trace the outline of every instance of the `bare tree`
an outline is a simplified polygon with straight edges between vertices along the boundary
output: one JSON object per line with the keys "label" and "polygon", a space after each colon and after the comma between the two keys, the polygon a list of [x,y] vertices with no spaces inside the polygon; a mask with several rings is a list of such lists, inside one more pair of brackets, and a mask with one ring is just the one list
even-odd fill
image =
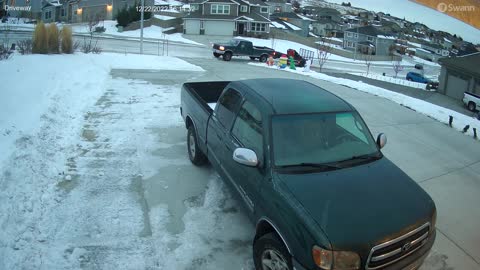
{"label": "bare tree", "polygon": [[364,62],[367,68],[366,76],[367,75],[368,77],[370,67],[372,62],[372,58],[373,58],[372,54],[368,54],[364,55]]}
{"label": "bare tree", "polygon": [[392,61],[392,67],[395,74],[395,78],[397,78],[398,73],[402,71],[404,67],[401,64],[401,58],[400,60],[396,60]]}
{"label": "bare tree", "polygon": [[82,46],[81,47],[82,52],[87,53],[99,53],[102,51],[100,47],[96,46],[98,45],[98,38],[96,38],[94,43],[93,33],[95,32],[96,28],[99,23],[102,17],[98,14],[94,14],[96,15],[91,15],[87,17],[87,26],[89,33],[90,36],[88,42],[84,37],[84,41]]}
{"label": "bare tree", "polygon": [[327,45],[324,38],[322,38],[317,44],[317,49],[319,66],[319,70],[321,73],[324,64],[325,64],[331,54],[332,47]]}

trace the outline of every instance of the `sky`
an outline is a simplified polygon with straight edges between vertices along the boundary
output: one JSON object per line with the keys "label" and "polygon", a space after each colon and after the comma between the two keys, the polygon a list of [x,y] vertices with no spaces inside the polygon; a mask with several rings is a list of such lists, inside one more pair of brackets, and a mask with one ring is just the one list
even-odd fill
{"label": "sky", "polygon": [[404,18],[410,21],[422,23],[433,29],[444,31],[459,35],[465,40],[476,44],[480,44],[480,30],[461,21],[435,10],[416,3],[409,0],[339,0],[327,0],[327,2],[339,3],[346,2],[350,2],[353,6],[375,11],[376,12],[383,12],[400,18]]}

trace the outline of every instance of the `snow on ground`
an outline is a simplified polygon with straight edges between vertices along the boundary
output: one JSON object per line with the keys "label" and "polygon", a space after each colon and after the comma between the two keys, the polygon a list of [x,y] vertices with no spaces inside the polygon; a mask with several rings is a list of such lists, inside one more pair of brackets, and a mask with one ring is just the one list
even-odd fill
{"label": "snow on ground", "polygon": [[414,61],[421,64],[433,66],[437,67],[441,67],[441,65],[437,63],[423,59],[416,56],[411,56],[413,60]]}
{"label": "snow on ground", "polygon": [[[226,269],[232,263],[251,270],[250,249],[253,230],[218,176],[209,168],[201,170],[191,165],[186,157],[186,147],[183,123],[178,110],[180,103],[180,84],[152,84],[148,82],[110,76],[110,68],[158,69],[165,73],[166,82],[170,74],[186,73],[186,79],[202,69],[175,58],[108,54],[96,55],[43,55],[16,56],[7,61],[0,62],[0,73],[10,75],[3,80],[0,100],[2,132],[13,123],[19,125],[8,134],[2,133],[1,147],[3,162],[0,173],[0,269]],[[185,201],[175,196],[177,191],[164,183],[176,184],[181,181],[190,181],[186,186],[198,185],[201,174],[206,175],[206,186],[203,191]],[[167,201],[161,201],[171,196],[170,204],[186,204],[183,215],[175,218]],[[178,217],[184,225],[184,229],[172,232],[169,224]],[[144,189],[147,184],[161,187],[164,197],[154,193],[155,188]],[[191,177],[178,178],[178,173],[190,172]],[[4,143],[5,137],[11,137],[10,146]],[[156,180],[154,174],[165,178]],[[5,108],[11,101],[15,105]],[[184,154],[173,157],[179,151]],[[4,156],[7,149],[12,153]]]}
{"label": "snow on ground", "polygon": [[[454,120],[453,123],[453,127],[461,132],[466,125],[470,125],[467,135],[473,136],[473,127],[480,131],[480,121],[472,117],[467,116],[449,109],[418,99],[382,88],[381,87],[373,86],[363,82],[329,76],[325,74],[312,71],[304,72],[303,69],[293,70],[286,68],[278,71],[290,72],[331,82],[342,85],[388,99],[403,106],[410,108],[416,111],[439,121],[447,124],[449,120],[449,116],[453,116]],[[270,67],[264,64],[258,63],[249,63],[250,65],[261,66],[266,68],[279,69],[276,67]]]}
{"label": "snow on ground", "polygon": [[163,15],[155,14],[153,16],[158,19],[163,20],[170,20],[175,19],[175,17]]}
{"label": "snow on ground", "polygon": [[[143,32],[144,38],[159,39],[167,39],[171,41],[181,42],[190,44],[201,45],[201,44],[185,38],[179,33],[169,34],[165,34],[162,32],[168,30],[157,26],[153,25],[149,27],[145,27]],[[105,30],[104,34],[121,37],[140,38],[140,29],[137,30],[118,32],[116,25],[117,21],[107,20],[106,21],[100,22],[98,26],[104,26]],[[88,25],[75,25],[72,27],[74,32],[79,33],[89,33]],[[97,35],[102,35],[100,34],[94,34]]]}
{"label": "snow on ground", "polygon": [[381,74],[369,73],[370,74],[362,73],[351,73],[355,75],[373,79],[387,82],[391,83],[410,87],[420,89],[427,91],[435,91],[434,89],[430,90],[426,90],[426,85],[427,84],[410,81],[407,80],[398,76],[395,78],[391,76],[385,76]]}
{"label": "snow on ground", "polygon": [[[51,109],[51,105],[57,103],[66,103],[69,110],[67,117],[71,117],[71,121],[78,120],[78,110],[83,108],[83,104],[93,99],[103,90],[105,79],[112,68],[127,67],[131,69],[171,69],[180,70],[189,69],[202,70],[176,58],[113,54],[106,53],[98,55],[85,55],[81,54],[67,55],[53,55],[49,56],[39,55],[22,56],[18,55],[7,61],[0,61],[0,74],[9,74],[2,77],[2,88],[0,102],[0,146],[2,154],[0,158],[0,170],[3,161],[15,150],[15,141],[21,137],[36,134],[43,123],[42,119]],[[55,108],[55,110],[65,110],[65,108]],[[40,65],[31,63],[42,63]]]}
{"label": "snow on ground", "polygon": [[[352,0],[351,3],[353,7],[358,7],[377,12],[383,12],[400,18],[404,18],[409,21],[422,23],[435,30],[440,30],[449,32],[452,34],[460,35],[463,39],[475,43],[480,43],[480,30],[463,22],[436,10],[422,5],[409,0],[391,1],[365,0]],[[341,4],[343,0],[328,0],[331,2]]]}

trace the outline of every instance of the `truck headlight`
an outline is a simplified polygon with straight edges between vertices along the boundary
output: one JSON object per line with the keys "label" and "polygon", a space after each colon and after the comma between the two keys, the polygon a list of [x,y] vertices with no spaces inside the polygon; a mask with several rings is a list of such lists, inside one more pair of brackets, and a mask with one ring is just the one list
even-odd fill
{"label": "truck headlight", "polygon": [[224,46],[220,46],[219,49],[219,50],[224,51],[225,50]]}
{"label": "truck headlight", "polygon": [[329,270],[336,270],[334,269],[343,270],[351,270],[360,269],[360,258],[358,254],[354,252],[344,251],[334,251],[323,249],[315,245],[312,250],[312,254],[315,264],[322,269]]}

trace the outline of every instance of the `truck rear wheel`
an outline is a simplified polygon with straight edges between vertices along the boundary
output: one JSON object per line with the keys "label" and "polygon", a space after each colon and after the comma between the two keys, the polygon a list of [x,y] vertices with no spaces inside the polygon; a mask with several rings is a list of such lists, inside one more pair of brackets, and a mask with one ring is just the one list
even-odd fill
{"label": "truck rear wheel", "polygon": [[262,236],[255,241],[253,249],[253,256],[255,267],[255,269],[264,270],[268,270],[272,269],[279,270],[291,270],[293,269],[291,257],[288,251],[285,246],[279,238],[275,233],[269,233]]}
{"label": "truck rear wheel", "polygon": [[223,60],[226,61],[230,61],[232,57],[232,53],[230,52],[225,52],[223,55]]}
{"label": "truck rear wheel", "polygon": [[476,104],[473,102],[469,102],[467,107],[469,111],[473,111],[471,112],[475,111],[476,107]]}
{"label": "truck rear wheel", "polygon": [[194,165],[199,166],[205,164],[207,160],[207,158],[198,146],[198,142],[194,126],[192,125],[188,128],[187,137],[187,145],[189,157],[190,160]]}
{"label": "truck rear wheel", "polygon": [[268,55],[261,55],[259,59],[260,62],[265,63],[266,62],[268,57],[266,56]]}

